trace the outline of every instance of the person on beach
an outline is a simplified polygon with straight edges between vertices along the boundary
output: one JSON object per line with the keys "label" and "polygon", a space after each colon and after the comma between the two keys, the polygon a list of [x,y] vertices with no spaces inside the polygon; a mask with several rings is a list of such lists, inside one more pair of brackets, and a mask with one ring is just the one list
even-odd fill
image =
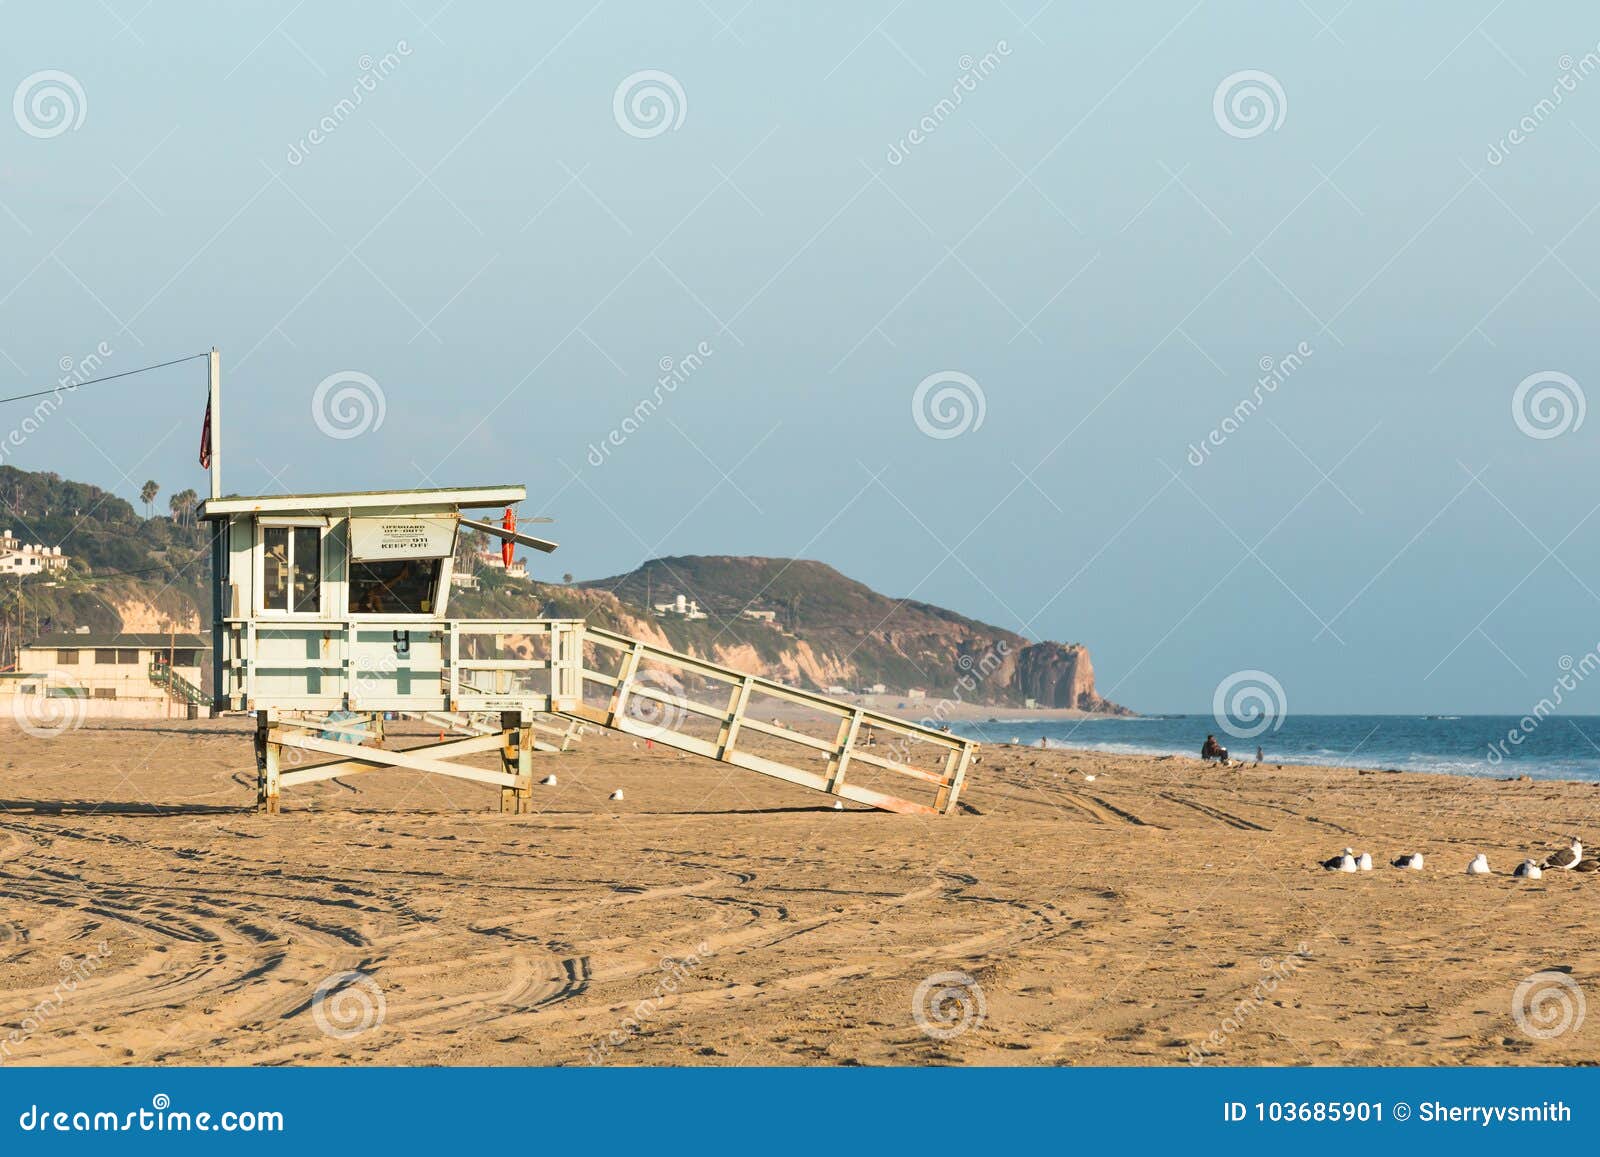
{"label": "person on beach", "polygon": [[1258,745],[1255,762],[1257,766],[1258,766],[1264,762],[1264,752],[1262,747]]}
{"label": "person on beach", "polygon": [[1216,760],[1224,764],[1229,763],[1229,754],[1226,748],[1221,747],[1217,742],[1213,734],[1208,734],[1201,750],[1201,758],[1206,761]]}

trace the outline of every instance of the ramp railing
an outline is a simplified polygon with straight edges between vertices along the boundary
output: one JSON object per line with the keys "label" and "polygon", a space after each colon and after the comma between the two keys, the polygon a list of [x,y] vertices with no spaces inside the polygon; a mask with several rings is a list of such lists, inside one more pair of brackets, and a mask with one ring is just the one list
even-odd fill
{"label": "ramp railing", "polygon": [[[905,813],[947,814],[955,810],[975,744],[950,734],[673,651],[589,625],[582,633],[582,701],[563,712],[637,737],[881,809]],[[898,794],[920,788],[921,801]]]}

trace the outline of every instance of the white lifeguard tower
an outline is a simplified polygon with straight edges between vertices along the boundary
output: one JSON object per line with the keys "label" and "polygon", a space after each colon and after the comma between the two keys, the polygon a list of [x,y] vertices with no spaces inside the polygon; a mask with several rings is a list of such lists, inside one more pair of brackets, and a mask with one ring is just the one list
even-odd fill
{"label": "white lifeguard tower", "polygon": [[[881,809],[934,814],[953,812],[974,747],[970,741],[594,627],[579,619],[467,620],[448,615],[457,538],[464,526],[548,553],[556,544],[474,515],[512,508],[527,497],[522,486],[238,497],[221,492],[220,357],[210,354],[210,494],[200,513],[213,527],[213,688],[216,709],[256,713],[257,808],[275,814],[284,789],[387,766],[499,786],[502,812],[532,811],[534,753],[563,751],[580,723],[595,724]],[[391,711],[418,718],[455,735],[403,751],[383,748],[383,717]],[[499,770],[463,765],[456,760],[499,750]],[[924,803],[897,794],[908,783],[920,783],[931,797]]]}

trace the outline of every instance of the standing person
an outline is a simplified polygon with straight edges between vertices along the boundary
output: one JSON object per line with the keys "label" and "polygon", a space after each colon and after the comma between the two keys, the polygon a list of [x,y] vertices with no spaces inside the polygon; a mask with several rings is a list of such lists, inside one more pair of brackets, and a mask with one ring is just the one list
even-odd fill
{"label": "standing person", "polygon": [[1264,762],[1264,755],[1263,748],[1258,745],[1255,762],[1257,766]]}

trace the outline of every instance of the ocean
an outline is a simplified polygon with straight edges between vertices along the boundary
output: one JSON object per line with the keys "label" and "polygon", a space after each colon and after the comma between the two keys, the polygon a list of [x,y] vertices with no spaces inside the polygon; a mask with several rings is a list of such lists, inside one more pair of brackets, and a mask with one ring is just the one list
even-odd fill
{"label": "ocean", "polygon": [[1509,716],[1295,715],[1269,720],[1259,735],[1230,735],[1208,714],[1044,721],[952,722],[952,732],[987,743],[1005,743],[1014,739],[1036,747],[1042,738],[1048,746],[1134,754],[1181,754],[1197,756],[1207,734],[1212,732],[1233,757],[1253,761],[1259,744],[1268,762],[1402,770],[1503,778],[1526,774],[1535,778],[1600,781],[1600,716],[1552,715],[1542,719]]}

